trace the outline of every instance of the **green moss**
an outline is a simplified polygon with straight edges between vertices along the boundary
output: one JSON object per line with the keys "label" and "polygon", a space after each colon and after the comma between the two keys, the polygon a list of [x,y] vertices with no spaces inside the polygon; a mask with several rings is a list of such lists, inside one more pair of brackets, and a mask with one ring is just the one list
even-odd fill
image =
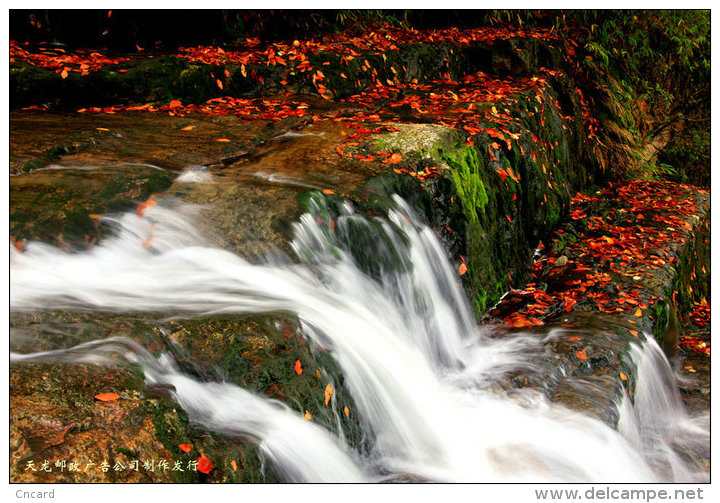
{"label": "green moss", "polygon": [[479,287],[476,293],[474,300],[475,313],[482,313],[486,310],[487,306],[487,294],[483,288]]}
{"label": "green moss", "polygon": [[558,204],[555,193],[548,193],[547,206],[547,216],[548,224],[552,227],[556,225],[560,220],[560,204]]}
{"label": "green moss", "polygon": [[486,206],[489,200],[480,173],[480,160],[476,149],[471,146],[460,146],[453,150],[442,152],[442,158],[450,167],[452,179],[455,183],[458,196],[461,198],[466,216],[473,224],[478,223],[478,213],[484,215]]}
{"label": "green moss", "polygon": [[656,302],[652,308],[654,313],[654,317],[653,334],[657,342],[662,346],[665,340],[667,324],[668,320],[667,315],[667,301],[662,300],[657,302]]}

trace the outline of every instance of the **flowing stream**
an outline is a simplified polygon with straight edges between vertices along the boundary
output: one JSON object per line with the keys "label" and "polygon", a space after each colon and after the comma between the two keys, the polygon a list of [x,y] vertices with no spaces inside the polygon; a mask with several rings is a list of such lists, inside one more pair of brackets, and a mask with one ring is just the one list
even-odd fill
{"label": "flowing stream", "polygon": [[[345,482],[398,480],[457,482],[514,482],[547,481],[638,482],[707,481],[710,475],[696,464],[696,452],[709,444],[708,417],[689,417],[682,407],[671,368],[651,336],[631,348],[630,355],[638,370],[635,398],[626,396],[615,403],[620,417],[617,429],[596,418],[549,401],[536,389],[501,392],[493,385],[511,372],[538,372],[543,337],[520,335],[496,339],[475,325],[467,300],[437,238],[398,197],[387,219],[362,217],[347,203],[331,225],[324,218],[324,200],[317,198],[314,209],[295,223],[293,249],[299,263],[277,256],[256,264],[228,251],[210,246],[198,227],[198,208],[169,199],[146,209],[142,218],[135,212],[104,219],[115,227],[115,235],[84,252],[69,252],[41,242],[29,242],[22,253],[10,246],[11,311],[19,313],[53,309],[128,312],[161,312],[176,317],[285,312],[297,315],[306,338],[331,353],[357,406],[362,429],[371,440],[370,450],[349,445],[342,433],[304,419],[301,412],[227,382],[202,382],[183,373],[170,354],[154,356],[138,342],[119,337],[102,338],[70,348],[29,354],[12,353],[11,362],[46,360],[140,365],[148,386],[166,388],[194,422],[226,436],[257,438],[262,456],[281,480],[295,482]],[[372,236],[372,252],[359,245],[363,235]]]}

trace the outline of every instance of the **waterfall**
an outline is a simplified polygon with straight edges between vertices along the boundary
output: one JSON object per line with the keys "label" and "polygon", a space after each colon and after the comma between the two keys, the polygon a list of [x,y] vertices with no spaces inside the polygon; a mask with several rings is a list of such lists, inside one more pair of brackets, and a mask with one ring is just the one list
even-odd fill
{"label": "waterfall", "polygon": [[[356,453],[341,437],[305,420],[300,413],[229,383],[200,382],[177,371],[167,354],[157,359],[129,340],[107,339],[70,349],[26,355],[12,354],[11,361],[60,358],[80,360],[118,358],[142,365],[148,386],[170,386],[173,397],[193,420],[220,434],[258,439],[263,455],[286,481],[377,481],[397,473],[425,480],[458,482],[595,481],[625,482],[695,480],[702,477],[679,459],[658,465],[658,450],[673,451],[665,434],[676,432],[667,425],[654,427],[652,434],[642,429],[658,399],[674,405],[672,383],[645,386],[645,376],[652,374],[646,355],[655,351],[649,343],[633,349],[632,356],[638,367],[638,393],[633,404],[619,404],[624,413],[620,430],[615,430],[598,419],[572,411],[528,391],[523,402],[492,390],[490,384],[508,371],[530,364],[526,352],[539,343],[528,337],[506,340],[489,338],[475,326],[467,300],[437,238],[398,197],[387,219],[361,217],[346,203],[331,224],[321,201],[296,224],[293,250],[301,262],[273,259],[257,265],[228,251],[209,246],[196,228],[194,208],[170,201],[146,208],[142,217],[132,212],[107,221],[116,226],[116,234],[86,252],[67,252],[37,241],[26,245],[23,254],[11,247],[11,310],[18,312],[46,309],[74,309],[125,312],[151,311],[190,316],[236,313],[290,312],[297,316],[308,339],[330,351],[355,402],[362,427],[374,441],[370,453]],[[706,429],[687,427],[684,432],[693,441],[706,435]]]}

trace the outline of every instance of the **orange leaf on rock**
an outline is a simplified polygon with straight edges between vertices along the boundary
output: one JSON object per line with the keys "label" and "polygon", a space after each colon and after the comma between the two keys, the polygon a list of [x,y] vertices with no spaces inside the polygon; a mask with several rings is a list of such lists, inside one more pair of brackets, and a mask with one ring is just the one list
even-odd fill
{"label": "orange leaf on rock", "polygon": [[335,192],[333,190],[329,189],[325,189],[322,192],[325,194],[331,195],[329,194],[335,194]]}
{"label": "orange leaf on rock", "polygon": [[182,130],[184,131],[188,131],[194,129],[195,126],[191,125],[189,126],[183,127]]}
{"label": "orange leaf on rock", "polygon": [[171,108],[176,108],[181,106],[182,104],[180,100],[171,100],[168,106]]}
{"label": "orange leaf on rock", "polygon": [[63,69],[60,75],[62,79],[66,79],[68,77],[68,73],[67,70]]}
{"label": "orange leaf on rock", "polygon": [[579,351],[574,354],[580,359],[583,360],[587,360],[588,357],[587,356],[584,352]]}
{"label": "orange leaf on rock", "polygon": [[231,460],[231,466],[236,473],[237,470],[237,464],[235,460]]}
{"label": "orange leaf on rock", "polygon": [[620,372],[619,375],[621,379],[621,380],[625,381],[627,380],[627,376],[622,372]]}
{"label": "orange leaf on rock", "polygon": [[179,446],[177,447],[181,448],[179,449],[186,453],[190,452],[192,449],[192,445],[190,444],[179,444]]}
{"label": "orange leaf on rock", "polygon": [[465,263],[461,263],[459,266],[458,270],[460,275],[462,276],[462,275],[466,274],[467,270],[467,267]]}
{"label": "orange leaf on rock", "polygon": [[349,413],[349,409],[346,405],[346,407],[344,407],[343,411],[346,417],[349,417],[350,411]]}
{"label": "orange leaf on rock", "polygon": [[333,387],[328,383],[325,390],[325,405],[327,406],[329,403],[330,397],[332,396],[333,392]]}
{"label": "orange leaf on rock", "polygon": [[642,311],[639,307],[634,314],[635,317],[641,317],[642,315]]}
{"label": "orange leaf on rock", "polygon": [[295,370],[298,375],[301,375],[303,371],[300,359],[296,360],[294,367]]}
{"label": "orange leaf on rock", "polygon": [[202,452],[197,464],[197,470],[208,475],[214,465],[213,464]]}
{"label": "orange leaf on rock", "polygon": [[629,330],[630,334],[631,334],[635,337],[638,337],[638,332],[634,330]]}
{"label": "orange leaf on rock", "polygon": [[503,320],[509,325],[513,327],[518,328],[531,327],[536,324],[529,320],[524,316],[518,313],[514,313]]}
{"label": "orange leaf on rock", "polygon": [[106,392],[108,393],[98,393],[100,394],[94,396],[95,399],[106,402],[109,401],[113,401],[119,399],[120,397],[118,394],[110,392]]}
{"label": "orange leaf on rock", "polygon": [[306,410],[304,416],[305,419],[307,420],[311,420],[312,418],[312,416],[309,411]]}
{"label": "orange leaf on rock", "polygon": [[229,142],[232,140],[225,138],[220,138],[215,140],[218,142]]}
{"label": "orange leaf on rock", "polygon": [[391,164],[395,164],[399,163],[402,159],[402,158],[401,154],[397,153],[393,153],[385,162]]}
{"label": "orange leaf on rock", "polygon": [[223,88],[223,84],[221,80],[220,79],[216,79],[216,83],[218,87],[222,90]]}

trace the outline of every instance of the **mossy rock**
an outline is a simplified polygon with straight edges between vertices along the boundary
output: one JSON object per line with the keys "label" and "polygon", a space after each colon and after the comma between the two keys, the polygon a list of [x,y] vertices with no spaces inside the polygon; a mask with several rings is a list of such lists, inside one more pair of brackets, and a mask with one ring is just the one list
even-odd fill
{"label": "mossy rock", "polygon": [[94,216],[111,212],[117,212],[129,209],[139,202],[148,199],[150,195],[170,186],[171,181],[168,173],[156,169],[132,166],[111,168],[96,168],[89,175],[87,171],[59,168],[11,177],[10,216],[10,236],[17,241],[28,240],[38,240],[57,243],[64,246],[86,246],[96,242],[109,230]]}

